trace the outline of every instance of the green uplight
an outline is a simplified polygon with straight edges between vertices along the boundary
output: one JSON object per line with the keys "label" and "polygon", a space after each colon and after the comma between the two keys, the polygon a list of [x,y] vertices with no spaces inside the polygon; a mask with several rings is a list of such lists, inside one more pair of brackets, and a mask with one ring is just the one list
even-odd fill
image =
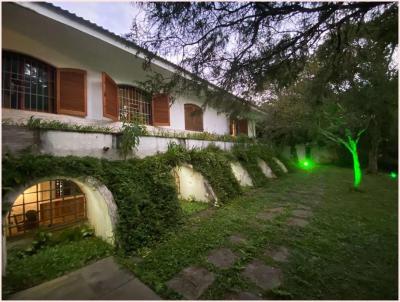
{"label": "green uplight", "polygon": [[397,177],[397,173],[395,172],[390,172],[390,176],[392,179],[396,179]]}
{"label": "green uplight", "polygon": [[314,164],[310,159],[306,159],[304,160],[300,160],[299,163],[300,168],[305,169],[303,170],[308,170],[312,168],[313,168]]}

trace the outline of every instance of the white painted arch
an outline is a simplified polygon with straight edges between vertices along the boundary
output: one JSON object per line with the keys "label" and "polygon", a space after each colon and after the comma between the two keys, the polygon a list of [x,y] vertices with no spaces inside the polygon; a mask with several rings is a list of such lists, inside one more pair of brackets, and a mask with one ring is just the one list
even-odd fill
{"label": "white painted arch", "polygon": [[263,174],[268,178],[277,178],[275,174],[274,174],[272,170],[264,160],[260,159],[257,160],[258,164],[258,165],[262,171]]}
{"label": "white painted arch", "polygon": [[235,177],[241,186],[253,186],[253,182],[251,178],[246,169],[244,169],[242,165],[238,162],[231,162],[230,165],[233,173]]}
{"label": "white painted arch", "polygon": [[218,200],[211,186],[201,173],[194,170],[192,165],[188,164],[184,164],[176,167],[172,170],[178,190],[178,196],[179,198],[188,200],[193,199],[197,201],[206,202],[213,202]]}
{"label": "white painted arch", "polygon": [[284,173],[288,173],[288,169],[286,167],[278,158],[274,157],[273,156],[273,160],[277,163],[280,168]]}
{"label": "white painted arch", "polygon": [[[101,238],[110,244],[114,244],[114,233],[117,221],[117,207],[111,192],[110,192],[106,186],[94,178],[90,177],[74,178],[63,176],[56,176],[52,177],[47,177],[33,180],[16,188],[11,192],[5,195],[2,202],[3,210],[3,221],[8,212],[3,209],[10,209],[12,205],[20,194],[35,184],[55,179],[64,179],[72,181],[77,184],[86,197],[86,211],[88,222],[94,229],[95,235]],[[2,247],[3,264],[2,268],[3,274],[5,273],[6,259],[6,238],[3,232]]]}

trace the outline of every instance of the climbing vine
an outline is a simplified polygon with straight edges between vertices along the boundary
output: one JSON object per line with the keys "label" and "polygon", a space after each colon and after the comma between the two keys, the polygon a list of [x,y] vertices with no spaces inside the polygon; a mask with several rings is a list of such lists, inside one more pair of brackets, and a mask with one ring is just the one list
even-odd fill
{"label": "climbing vine", "polygon": [[[238,160],[243,164],[257,186],[265,184],[267,180],[258,166],[256,158],[261,158],[267,162],[276,174],[280,173],[280,167],[272,160],[273,152],[264,146],[244,143],[236,144],[231,152],[223,151],[213,145],[203,149],[196,149],[186,150],[182,145],[171,143],[166,153],[150,156],[143,159],[133,159],[114,161],[89,157],[77,157],[73,156],[57,157],[46,155],[21,154],[17,157],[7,153],[3,158],[3,167],[2,190],[3,197],[12,190],[21,185],[25,185],[31,181],[37,179],[62,176],[75,178],[89,176],[96,178],[105,185],[112,193],[118,208],[118,220],[115,232],[117,247],[126,252],[133,252],[142,247],[148,246],[159,240],[172,229],[178,226],[182,218],[182,212],[178,199],[174,179],[171,172],[173,168],[184,163],[190,164],[207,179],[221,203],[227,202],[231,199],[241,194],[241,188],[230,167],[230,162]],[[9,209],[3,207],[3,213]]]}

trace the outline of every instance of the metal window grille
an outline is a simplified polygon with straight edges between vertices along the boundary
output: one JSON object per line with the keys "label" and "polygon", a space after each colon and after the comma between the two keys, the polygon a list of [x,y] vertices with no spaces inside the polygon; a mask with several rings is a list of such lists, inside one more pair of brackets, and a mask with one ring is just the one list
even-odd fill
{"label": "metal window grille", "polygon": [[43,112],[55,112],[55,89],[56,69],[50,65],[25,55],[7,51],[3,51],[2,60],[2,107],[6,108],[27,110]]}
{"label": "metal window grille", "polygon": [[11,237],[19,236],[38,229],[38,228],[51,229],[60,228],[74,224],[86,220],[86,198],[77,185],[71,181],[58,179],[37,184],[30,188],[24,191],[11,208],[7,216],[5,223],[6,236]]}
{"label": "metal window grille", "polygon": [[149,125],[151,122],[151,105],[150,101],[146,97],[146,93],[134,87],[128,86],[119,86],[119,91],[118,95],[120,104],[120,120],[126,120],[130,122],[136,122],[140,124],[144,124]]}

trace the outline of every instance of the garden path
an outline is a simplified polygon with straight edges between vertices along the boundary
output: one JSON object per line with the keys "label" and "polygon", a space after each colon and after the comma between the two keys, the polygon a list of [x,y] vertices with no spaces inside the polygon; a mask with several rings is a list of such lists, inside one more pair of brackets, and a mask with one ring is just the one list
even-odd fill
{"label": "garden path", "polygon": [[[283,279],[283,274],[280,268],[266,265],[261,259],[254,259],[242,269],[241,276],[254,284],[260,289],[260,292],[256,291],[251,292],[245,291],[237,291],[233,289],[225,295],[225,299],[232,300],[262,300],[262,296],[261,291],[267,291],[281,286]],[[188,266],[166,283],[169,288],[183,296],[186,299],[198,299],[212,284],[215,280],[215,275],[204,267],[196,266]],[[265,224],[281,215],[290,212],[291,216],[287,218],[286,225],[289,227],[305,227],[308,223],[308,219],[312,217],[312,209],[308,206],[300,205],[291,211],[289,204],[283,204],[276,207],[266,209],[258,214],[257,218]],[[221,247],[210,251],[207,257],[208,262],[212,264],[218,269],[227,269],[231,268],[239,257],[232,252],[229,248]],[[275,248],[267,247],[263,255],[271,258],[278,263],[287,262],[290,252],[287,247],[281,246]],[[246,244],[246,239],[240,234],[232,234],[229,238],[231,243],[241,245]],[[316,201],[315,204],[319,203],[318,197]]]}
{"label": "garden path", "polygon": [[17,293],[8,298],[11,300],[160,300],[161,298],[154,293],[151,289],[144,284],[131,273],[126,270],[121,268],[115,261],[113,257],[108,257],[103,259],[78,270],[53,280],[44,283],[34,287]]}

